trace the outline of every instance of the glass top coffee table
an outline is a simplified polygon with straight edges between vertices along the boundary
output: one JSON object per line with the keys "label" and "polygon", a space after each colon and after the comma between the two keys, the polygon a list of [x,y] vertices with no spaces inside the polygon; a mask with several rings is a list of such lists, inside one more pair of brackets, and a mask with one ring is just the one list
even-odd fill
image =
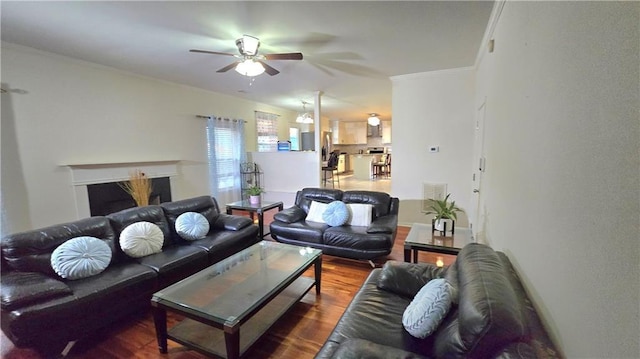
{"label": "glass top coffee table", "polygon": [[405,262],[411,262],[412,257],[415,264],[417,260],[418,251],[425,251],[445,254],[456,255],[464,246],[472,241],[471,231],[467,228],[456,228],[453,236],[449,233],[445,236],[439,236],[440,232],[436,231],[432,234],[432,226],[427,224],[418,223],[414,223],[405,241],[404,248],[404,258]]}
{"label": "glass top coffee table", "polygon": [[[322,252],[317,249],[307,248],[274,242],[262,241],[240,252],[154,294],[151,301],[159,349],[161,353],[167,353],[167,338],[207,355],[225,358],[237,358],[245,352],[292,306],[296,303],[315,285],[317,295],[320,295],[321,279]],[[174,312],[186,317],[182,322],[167,330],[167,311]],[[315,278],[301,276],[311,265],[315,265]]]}

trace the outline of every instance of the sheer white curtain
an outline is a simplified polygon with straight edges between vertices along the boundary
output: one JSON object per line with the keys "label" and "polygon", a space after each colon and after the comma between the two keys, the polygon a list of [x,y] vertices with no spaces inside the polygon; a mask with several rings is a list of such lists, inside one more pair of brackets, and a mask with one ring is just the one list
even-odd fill
{"label": "sheer white curtain", "polygon": [[244,139],[244,120],[238,120],[210,116],[207,123],[208,157],[210,192],[222,207],[226,203],[237,201],[241,199],[241,192],[240,163],[246,162],[246,153]]}

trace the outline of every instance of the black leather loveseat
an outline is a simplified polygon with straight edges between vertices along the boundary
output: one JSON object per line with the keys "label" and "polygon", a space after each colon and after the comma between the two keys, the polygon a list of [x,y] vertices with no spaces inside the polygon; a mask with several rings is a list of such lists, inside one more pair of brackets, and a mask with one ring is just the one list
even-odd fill
{"label": "black leather loveseat", "polygon": [[[102,217],[91,217],[72,222],[3,237],[1,244],[2,259],[1,292],[1,329],[17,347],[32,347],[42,352],[48,353],[60,351],[67,342],[78,340],[84,336],[119,319],[138,313],[145,313],[149,307],[152,293],[258,242],[258,229],[249,218],[220,213],[216,200],[208,195],[195,198],[149,206],[128,209]],[[50,261],[54,249],[64,242],[79,236],[93,236],[107,243],[112,252],[112,258],[106,270],[94,276],[75,280],[63,280],[53,271]],[[124,254],[119,244],[120,232],[129,224],[142,221],[157,224],[165,236],[161,252],[140,258],[131,258]],[[202,214],[210,224],[210,231],[204,238],[187,242],[177,235],[174,227],[177,216],[185,212],[197,212]]]}
{"label": "black leather loveseat", "polygon": [[[394,245],[397,229],[399,202],[398,198],[392,197],[388,193],[369,191],[343,191],[334,189],[312,188],[304,188],[296,194],[295,204],[274,215],[274,221],[269,225],[272,238],[279,242],[316,248],[321,249],[325,254],[355,259],[369,260],[389,254]],[[331,227],[326,224],[306,220],[312,201],[327,203],[338,201],[350,204],[370,204],[373,208],[371,224],[367,226],[353,226],[347,225]]]}
{"label": "black leather loveseat", "polygon": [[[444,268],[422,263],[418,264],[390,261],[382,268],[373,270],[352,301],[317,355],[315,359],[338,358],[405,358],[558,358],[562,356],[553,345],[523,288],[516,273],[505,255],[481,244],[469,244],[461,250],[454,264]],[[402,322],[403,313],[418,291],[429,281],[436,278],[445,278],[453,288],[453,303],[443,320],[432,334],[423,339],[414,338],[404,328]]]}

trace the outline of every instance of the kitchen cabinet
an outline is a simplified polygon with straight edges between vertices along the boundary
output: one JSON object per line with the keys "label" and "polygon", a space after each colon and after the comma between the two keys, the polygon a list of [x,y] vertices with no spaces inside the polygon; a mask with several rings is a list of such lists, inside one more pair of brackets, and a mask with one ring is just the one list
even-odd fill
{"label": "kitchen cabinet", "polygon": [[335,144],[339,144],[340,142],[339,134],[340,132],[340,122],[338,121],[332,121],[331,129],[332,133],[332,143]]}
{"label": "kitchen cabinet", "polygon": [[381,121],[382,133],[382,143],[385,144],[390,144],[391,142],[391,121]]}
{"label": "kitchen cabinet", "polygon": [[367,124],[364,122],[338,122],[337,141],[336,143],[341,144],[367,144]]}

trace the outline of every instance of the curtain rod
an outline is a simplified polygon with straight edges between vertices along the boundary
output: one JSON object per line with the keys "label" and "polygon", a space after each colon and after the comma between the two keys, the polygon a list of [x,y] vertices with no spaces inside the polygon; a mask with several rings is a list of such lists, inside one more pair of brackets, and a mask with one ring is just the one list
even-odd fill
{"label": "curtain rod", "polygon": [[281,116],[278,114],[271,113],[263,111],[254,110],[254,112],[258,113],[256,112],[258,112],[267,114],[272,115],[279,117]]}
{"label": "curtain rod", "polygon": [[196,115],[197,118],[205,119],[209,119],[213,118],[220,121],[243,121],[244,123],[248,123],[247,122],[246,120],[241,120],[225,118],[209,116],[200,115]]}

